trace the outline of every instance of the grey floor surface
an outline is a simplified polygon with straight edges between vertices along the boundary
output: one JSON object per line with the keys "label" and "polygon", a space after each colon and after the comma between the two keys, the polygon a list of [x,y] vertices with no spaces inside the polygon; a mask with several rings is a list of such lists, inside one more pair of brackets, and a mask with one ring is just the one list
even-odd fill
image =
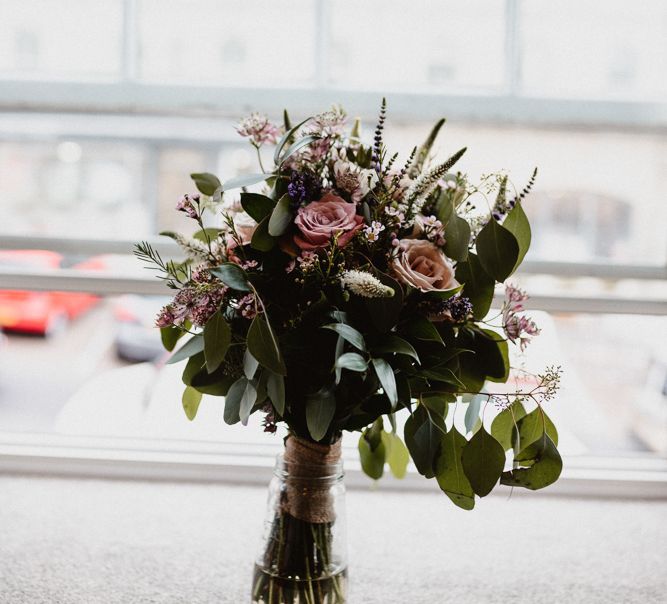
{"label": "grey floor surface", "polygon": [[[436,603],[638,603],[667,602],[667,503],[545,498],[537,495],[510,499],[490,497],[473,512],[458,511],[439,493],[401,493],[377,490],[349,490],[347,498],[350,560],[351,604]],[[43,604],[248,603],[251,564],[256,551],[264,512],[264,488],[223,485],[155,483],[0,476],[0,603]]]}

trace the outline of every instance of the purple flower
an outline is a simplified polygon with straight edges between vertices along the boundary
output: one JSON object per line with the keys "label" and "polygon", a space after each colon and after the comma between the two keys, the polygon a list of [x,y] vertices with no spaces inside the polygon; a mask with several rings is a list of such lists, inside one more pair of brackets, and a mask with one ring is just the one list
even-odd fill
{"label": "purple flower", "polygon": [[518,315],[524,308],[523,303],[528,299],[528,295],[522,290],[508,283],[505,292],[505,301],[502,308],[503,328],[508,339],[515,344],[518,340],[521,351],[524,351],[532,336],[538,335],[540,331],[534,321],[527,317]]}
{"label": "purple flower", "polygon": [[190,218],[196,219],[199,215],[198,208],[200,200],[200,193],[194,193],[190,194],[184,194],[178,201],[175,208],[179,211],[185,212]]}
{"label": "purple flower", "polygon": [[294,206],[300,206],[309,201],[320,198],[321,194],[321,184],[315,175],[307,171],[300,172],[292,171],[287,189],[289,197],[292,201]]}
{"label": "purple flower", "polygon": [[236,130],[241,136],[249,138],[252,144],[258,147],[267,142],[274,144],[277,142],[277,138],[280,133],[280,127],[270,122],[267,116],[257,113],[253,113],[245,118],[237,125]]}

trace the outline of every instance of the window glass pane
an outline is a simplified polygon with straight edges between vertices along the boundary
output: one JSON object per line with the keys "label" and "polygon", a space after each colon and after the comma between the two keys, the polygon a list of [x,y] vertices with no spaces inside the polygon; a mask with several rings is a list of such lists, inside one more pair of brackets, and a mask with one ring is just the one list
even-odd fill
{"label": "window glass pane", "polygon": [[505,2],[497,0],[464,2],[434,0],[412,3],[395,0],[374,0],[361,2],[345,1],[329,2],[331,31],[330,67],[333,84],[364,89],[405,89],[448,90],[473,88],[482,90],[499,89],[504,81],[504,8]]}
{"label": "window glass pane", "polygon": [[3,0],[0,10],[0,74],[11,77],[28,78],[45,77],[50,78],[67,77],[118,76],[121,70],[122,50],[122,2],[118,0],[69,0],[65,2],[55,2],[48,0]]}
{"label": "window glass pane", "polygon": [[140,71],[143,78],[150,80],[223,85],[276,85],[289,86],[301,84],[313,78],[314,70],[314,13],[311,0],[292,0],[287,11],[285,4],[263,0],[248,0],[241,2],[226,0],[193,0],[166,4],[160,0],[140,0],[138,14]]}
{"label": "window glass pane", "polygon": [[647,0],[640,2],[628,2],[624,0],[609,0],[605,2],[531,0],[521,2],[520,24],[522,57],[522,80],[525,91],[533,94],[561,96],[616,97],[635,97],[642,100],[663,99],[667,96],[667,80],[664,76],[667,71],[667,4],[662,0]]}
{"label": "window glass pane", "polygon": [[64,138],[57,141],[0,141],[0,210],[4,217],[0,225],[0,234],[84,237],[141,237],[151,231],[152,219],[141,188],[150,184],[144,180],[149,157],[146,149],[135,143],[119,141],[101,141]]}

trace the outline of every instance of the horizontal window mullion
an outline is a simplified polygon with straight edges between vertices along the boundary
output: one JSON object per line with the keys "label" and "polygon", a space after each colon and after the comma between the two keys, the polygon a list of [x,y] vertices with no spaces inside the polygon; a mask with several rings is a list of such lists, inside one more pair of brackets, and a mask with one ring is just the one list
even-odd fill
{"label": "horizontal window mullion", "polygon": [[273,114],[279,107],[289,107],[294,114],[309,113],[330,106],[332,101],[340,102],[356,114],[373,117],[377,112],[380,97],[386,93],[393,116],[426,119],[438,118],[443,114],[452,119],[530,124],[572,124],[584,126],[667,127],[667,103],[632,100],[607,101],[602,99],[556,98],[492,94],[442,93],[425,90],[408,93],[388,90],[364,92],[335,87],[320,89],[309,87],[287,88],[266,88],[178,85],[141,82],[105,82],[0,80],[0,110],[20,109],[45,110],[130,112],[145,111],[182,113],[189,111],[200,113],[241,115],[247,112],[248,107]]}

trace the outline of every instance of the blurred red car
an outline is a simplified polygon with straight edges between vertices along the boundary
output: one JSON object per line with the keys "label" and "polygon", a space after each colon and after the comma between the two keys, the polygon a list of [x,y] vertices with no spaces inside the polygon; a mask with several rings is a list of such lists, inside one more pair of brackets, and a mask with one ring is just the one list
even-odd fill
{"label": "blurred red car", "polygon": [[[85,293],[0,290],[0,328],[6,331],[46,335],[59,331],[70,321],[97,304],[99,296]],[[55,252],[39,250],[11,250],[9,251],[0,251],[0,267],[43,269],[56,269],[62,266],[63,256]],[[105,268],[104,262],[97,257],[71,266],[75,269],[88,270],[101,270]]]}

